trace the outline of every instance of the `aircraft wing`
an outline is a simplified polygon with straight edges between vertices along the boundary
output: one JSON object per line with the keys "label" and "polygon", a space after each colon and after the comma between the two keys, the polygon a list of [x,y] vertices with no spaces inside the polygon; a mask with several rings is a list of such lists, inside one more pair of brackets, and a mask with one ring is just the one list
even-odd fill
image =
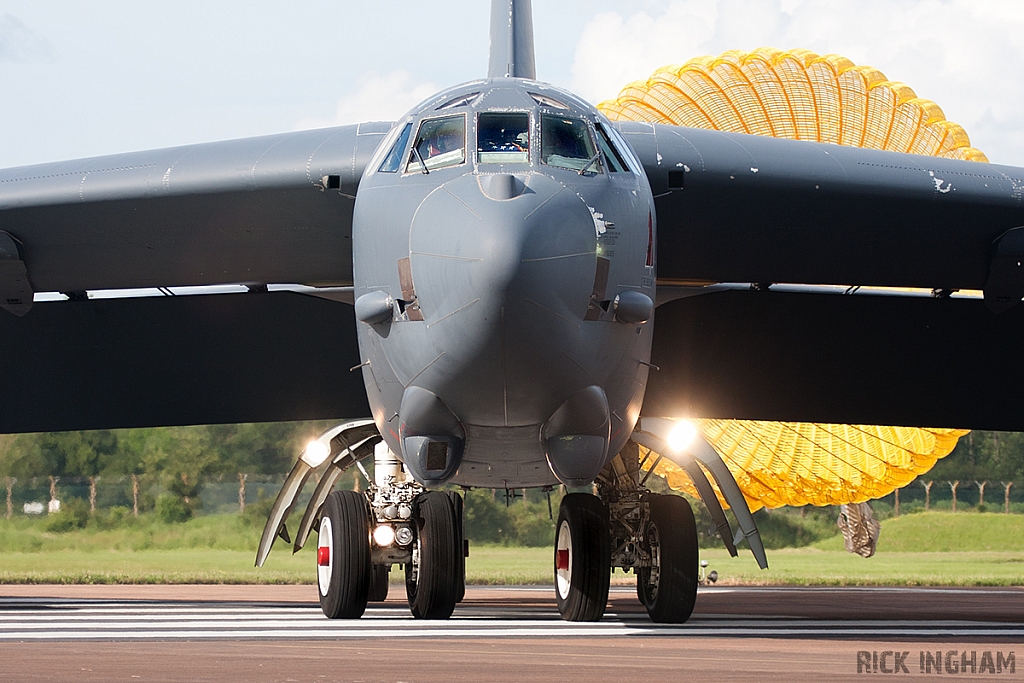
{"label": "aircraft wing", "polygon": [[1024,169],[957,160],[657,124],[624,122],[617,124],[641,158],[654,193],[658,220],[658,283],[701,282],[786,283],[985,290],[997,239],[1007,230],[1024,225]]}
{"label": "aircraft wing", "polygon": [[351,218],[356,188],[363,168],[391,124],[371,123],[0,170],[0,230],[16,239],[32,288],[37,292],[52,292],[239,283],[351,284]]}
{"label": "aircraft wing", "polygon": [[[661,369],[651,373],[643,409],[649,415],[815,422],[1024,430],[1024,418],[1014,397],[1024,381],[1024,361],[1018,349],[1024,337],[1024,307],[1012,305],[1024,294],[1017,268],[1024,253],[1016,243],[1024,220],[1024,170],[995,165],[653,124],[619,123],[620,128],[641,158],[657,199],[659,300],[672,299],[657,308],[652,362]],[[989,303],[1008,310],[995,314],[981,298],[946,298],[955,289],[985,290]],[[877,292],[857,286],[923,288],[917,292]],[[948,290],[934,298],[930,290]]]}
{"label": "aircraft wing", "polygon": [[15,432],[368,416],[361,374],[348,370],[359,362],[352,305],[325,298],[255,287],[252,293],[35,302],[23,291],[26,279],[35,293],[244,283],[260,285],[283,283],[347,285],[352,279],[351,226],[354,195],[364,167],[390,125],[377,123],[335,128],[0,170],[0,308],[0,415],[0,432]]}
{"label": "aircraft wing", "polygon": [[709,292],[672,301],[657,308],[651,362],[660,369],[650,373],[643,411],[647,415],[852,424],[919,426],[1024,431],[1024,419],[1018,397],[1024,378],[1024,356],[1019,352],[1024,338],[1024,306],[996,315],[979,299],[933,298],[928,296],[844,295],[798,291],[752,291],[748,289],[712,288]]}

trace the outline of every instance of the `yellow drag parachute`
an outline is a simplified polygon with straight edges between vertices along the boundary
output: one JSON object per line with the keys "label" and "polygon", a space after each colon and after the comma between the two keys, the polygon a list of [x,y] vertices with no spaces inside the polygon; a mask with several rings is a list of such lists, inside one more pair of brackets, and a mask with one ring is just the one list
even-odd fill
{"label": "yellow drag parachute", "polygon": [[[836,55],[821,56],[806,50],[780,51],[770,47],[749,52],[729,51],[717,57],[701,56],[682,65],[659,68],[648,80],[629,84],[616,98],[597,105],[609,119],[652,122],[986,162],[985,154],[972,147],[964,128],[947,120],[936,103],[920,98],[905,84],[887,80],[883,73]],[[783,423],[711,419],[693,421],[729,467],[752,510],[769,507],[857,503],[884,496],[929,470],[938,459],[950,453],[966,430],[800,423]],[[675,489],[698,495],[685,471],[664,458],[655,469]],[[657,459],[651,455],[643,465],[648,469]]]}
{"label": "yellow drag parachute", "polygon": [[849,59],[836,55],[821,56],[806,50],[779,51],[773,48],[760,48],[750,53],[731,51],[716,57],[698,57],[681,66],[668,66],[657,70],[647,81],[634,82],[622,90],[617,98],[597,105],[612,120],[643,121],[836,144],[986,162],[985,154],[972,147],[962,126],[945,120],[942,110],[934,102],[917,97],[913,90],[902,83],[890,81],[875,68],[854,65]]}
{"label": "yellow drag parachute", "polygon": [[[692,421],[704,437],[717,451],[735,478],[752,511],[765,507],[816,505],[834,505],[862,502],[883,496],[911,482],[915,477],[928,471],[938,459],[950,453],[966,430],[780,422],[705,419]],[[666,458],[659,461],[654,473],[665,478],[671,487],[694,496],[698,495],[687,473]],[[652,454],[644,463],[645,471],[657,461]],[[727,508],[725,499],[716,488],[720,502]],[[647,455],[647,450],[641,447],[641,458]]]}

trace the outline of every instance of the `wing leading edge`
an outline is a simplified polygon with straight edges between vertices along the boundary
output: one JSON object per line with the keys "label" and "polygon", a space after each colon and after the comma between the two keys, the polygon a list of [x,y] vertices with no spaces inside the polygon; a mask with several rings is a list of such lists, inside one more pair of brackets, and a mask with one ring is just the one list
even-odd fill
{"label": "wing leading edge", "polygon": [[1024,225],[1024,169],[941,158],[655,124],[623,122],[617,124],[641,158],[654,192],[658,222],[658,282],[724,282],[869,285],[939,289],[986,289],[998,239],[1010,229]]}
{"label": "wing leading edge", "polygon": [[364,167],[391,124],[372,123],[0,170],[0,229],[16,241],[34,292],[245,283],[351,284],[351,220],[355,192]]}

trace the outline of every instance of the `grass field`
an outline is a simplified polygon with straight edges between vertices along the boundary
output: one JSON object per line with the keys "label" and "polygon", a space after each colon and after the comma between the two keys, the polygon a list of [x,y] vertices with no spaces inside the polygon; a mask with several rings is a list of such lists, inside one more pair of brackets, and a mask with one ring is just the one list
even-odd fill
{"label": "grass field", "polygon": [[[867,560],[845,552],[806,548],[769,551],[769,570],[760,571],[749,553],[743,550],[738,558],[730,558],[724,550],[702,550],[702,557],[719,573],[721,585],[749,584],[764,585],[953,585],[969,586],[1024,585],[1024,552],[1017,552],[881,553]],[[6,553],[0,556],[0,583],[311,583],[315,580],[313,553],[305,550],[294,556],[276,549],[262,569],[253,568],[253,551],[203,549],[124,551],[71,551],[31,553]],[[467,563],[467,581],[476,584],[551,584],[551,550],[544,548],[511,548],[499,546],[473,547]],[[633,576],[615,572],[616,583],[632,583]],[[401,571],[393,571],[393,581],[401,580]]]}
{"label": "grass field", "polygon": [[702,551],[702,556],[709,561],[709,570],[716,569],[720,576],[719,584],[777,585],[922,586],[931,585],[954,586],[1003,586],[1024,585],[1024,552],[959,552],[951,553],[915,552],[881,552],[867,559],[842,551],[825,551],[813,548],[768,551],[769,570],[759,571],[749,552],[742,552],[738,558],[730,558],[724,550]]}
{"label": "grass field", "polygon": [[[252,567],[260,529],[238,516],[208,516],[175,526],[146,521],[112,529],[94,528],[59,534],[45,532],[42,525],[31,520],[0,521],[0,583],[312,583],[315,576],[313,554],[308,548],[295,556],[280,540],[263,569]],[[730,558],[724,549],[704,549],[701,556],[720,574],[719,584],[816,585],[1024,585],[1024,515],[927,513],[906,516],[884,521],[878,554],[868,560],[843,551],[841,538],[826,539],[814,547],[768,550],[770,569],[761,572],[748,551],[741,549],[739,558]],[[479,584],[551,584],[551,549],[473,545],[467,564],[468,582]],[[633,575],[613,574],[616,583],[631,583]],[[400,570],[392,573],[393,582],[401,580]]]}
{"label": "grass field", "polygon": [[[878,547],[879,553],[900,552],[930,552],[1005,551],[1024,552],[1024,514],[930,512],[914,514],[888,519],[883,522]],[[816,543],[815,547],[824,550],[843,550],[843,540],[841,535]]]}
{"label": "grass field", "polygon": [[[295,556],[276,548],[262,569],[253,568],[254,552],[200,548],[198,549],[127,551],[90,551],[74,550],[55,553],[6,553],[0,556],[0,583],[85,583],[98,584],[121,583],[214,583],[237,584],[262,583],[314,583],[316,578],[314,553],[306,548]],[[552,550],[544,548],[511,548],[500,546],[472,547],[467,564],[468,579],[471,583],[513,585],[551,583]],[[397,567],[392,573],[392,581],[402,581],[404,574]]]}

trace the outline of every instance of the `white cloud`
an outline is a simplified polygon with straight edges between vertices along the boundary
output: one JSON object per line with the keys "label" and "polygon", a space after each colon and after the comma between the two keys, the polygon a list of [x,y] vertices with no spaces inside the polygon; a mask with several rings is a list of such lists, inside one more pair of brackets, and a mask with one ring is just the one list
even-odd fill
{"label": "white cloud", "polygon": [[19,62],[31,61],[37,59],[51,59],[54,55],[54,50],[47,39],[31,29],[15,16],[9,14],[5,14],[0,17],[0,61]]}
{"label": "white cloud", "polygon": [[841,3],[829,0],[674,0],[661,14],[636,13],[628,16],[612,13],[599,14],[588,23],[577,46],[572,72],[572,89],[594,102],[614,96],[626,83],[648,77],[657,67],[731,49],[749,50],[767,45],[784,49],[803,47],[822,53],[840,53],[856,63],[875,66],[891,79],[907,83],[920,96],[936,101],[950,119],[964,126],[974,143],[994,161],[1024,166],[1024,77],[1015,66],[1024,60],[1024,3],[1001,0],[865,0]]}
{"label": "white cloud", "polygon": [[298,122],[295,129],[304,129],[349,124],[371,121],[392,121],[403,115],[418,103],[437,92],[439,88],[433,83],[416,83],[410,73],[404,70],[397,70],[383,75],[376,72],[366,72],[358,78],[356,91],[338,99],[334,116],[327,118],[304,118]]}

